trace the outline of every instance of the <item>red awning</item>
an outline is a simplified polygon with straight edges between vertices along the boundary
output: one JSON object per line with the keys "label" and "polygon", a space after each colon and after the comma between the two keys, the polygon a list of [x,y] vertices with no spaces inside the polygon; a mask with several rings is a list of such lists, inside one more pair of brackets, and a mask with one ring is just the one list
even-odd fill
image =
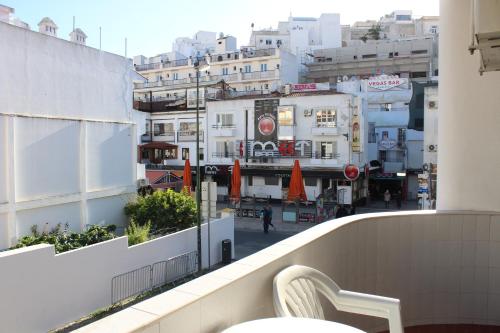
{"label": "red awning", "polygon": [[178,148],[178,146],[176,145],[164,142],[162,142],[154,141],[156,142],[152,142],[144,144],[139,146],[140,148],[153,149],[167,149]]}

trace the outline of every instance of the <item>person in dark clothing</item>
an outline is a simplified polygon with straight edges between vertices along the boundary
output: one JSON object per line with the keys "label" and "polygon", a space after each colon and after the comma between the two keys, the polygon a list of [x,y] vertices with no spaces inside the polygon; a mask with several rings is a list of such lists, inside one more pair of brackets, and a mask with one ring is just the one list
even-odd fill
{"label": "person in dark clothing", "polygon": [[272,208],[269,204],[267,205],[266,205],[262,211],[263,225],[264,233],[268,233],[269,229],[269,226],[272,226],[275,230],[275,226],[272,223]]}
{"label": "person in dark clothing", "polygon": [[337,218],[339,218],[349,215],[345,207],[343,206],[345,205],[341,205],[338,209],[335,216]]}
{"label": "person in dark clothing", "polygon": [[352,206],[351,204],[350,215],[355,215],[356,213],[355,209],[355,205],[353,204]]}
{"label": "person in dark clothing", "polygon": [[402,194],[401,190],[397,190],[399,191],[396,194],[396,198],[397,208],[400,209],[401,209],[402,201]]}

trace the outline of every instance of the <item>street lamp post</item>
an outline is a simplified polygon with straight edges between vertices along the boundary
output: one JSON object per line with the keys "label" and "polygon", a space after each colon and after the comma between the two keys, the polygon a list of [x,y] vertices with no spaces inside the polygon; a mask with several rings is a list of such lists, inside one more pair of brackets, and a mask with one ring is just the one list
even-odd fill
{"label": "street lamp post", "polygon": [[198,269],[199,273],[202,269],[202,257],[201,253],[202,249],[201,242],[201,192],[200,161],[199,156],[200,158],[200,141],[199,137],[200,133],[199,128],[199,78],[201,70],[208,70],[209,65],[200,66],[200,62],[198,56],[194,64],[194,68],[196,72],[196,201],[197,209],[196,213],[197,219],[197,249]]}

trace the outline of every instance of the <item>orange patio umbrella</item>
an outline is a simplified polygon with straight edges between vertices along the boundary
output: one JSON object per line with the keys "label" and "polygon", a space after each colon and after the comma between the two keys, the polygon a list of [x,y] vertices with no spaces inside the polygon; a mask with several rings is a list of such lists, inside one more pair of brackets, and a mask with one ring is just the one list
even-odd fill
{"label": "orange patio umbrella", "polygon": [[241,175],[240,164],[238,159],[236,159],[235,162],[232,172],[231,179],[231,188],[230,199],[234,202],[236,203],[240,201],[241,195]]}
{"label": "orange patio umbrella", "polygon": [[186,159],[184,168],[183,177],[183,189],[187,189],[187,190],[190,194],[191,190],[192,180],[191,168],[189,159]]}
{"label": "orange patio umbrella", "polygon": [[299,161],[295,160],[291,175],[291,178],[289,186],[288,199],[290,201],[300,200],[304,201],[308,200],[306,195],[302,176]]}

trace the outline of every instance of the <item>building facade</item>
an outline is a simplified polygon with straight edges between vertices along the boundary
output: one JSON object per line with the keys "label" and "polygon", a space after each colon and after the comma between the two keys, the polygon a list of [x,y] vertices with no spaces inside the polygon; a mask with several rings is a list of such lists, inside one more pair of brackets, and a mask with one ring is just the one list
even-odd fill
{"label": "building facade", "polygon": [[[162,169],[174,172],[183,167],[186,159],[190,159],[192,166],[196,161],[196,135],[197,77],[194,66],[196,59],[192,57],[173,62],[161,62],[144,65],[136,65],[136,69],[147,81],[135,84],[134,97],[134,105],[137,110],[148,112],[146,131],[142,137],[143,146],[139,148],[139,162],[145,163],[148,169]],[[279,49],[251,50],[246,49],[231,51],[237,43],[232,36],[218,38],[216,49],[219,53],[203,55],[198,62],[210,66],[199,73],[198,84],[200,119],[200,162],[203,166],[207,160],[206,145],[208,139],[205,106],[206,101],[244,95],[264,95],[280,89],[284,84],[297,82],[298,76],[295,56],[284,50]]]}
{"label": "building facade", "polygon": [[346,164],[354,164],[360,168],[362,174],[366,163],[367,151],[365,130],[366,120],[359,98],[349,94],[340,94],[329,90],[312,92],[296,92],[264,97],[250,96],[218,101],[208,101],[207,106],[207,128],[209,141],[207,145],[207,159],[205,174],[218,183],[218,195],[227,195],[229,189],[231,169],[236,158],[240,160],[242,171],[242,195],[278,199],[286,198],[292,167],[295,159],[299,160],[305,181],[305,187],[308,201],[314,201],[320,197],[330,195],[329,200],[336,200],[338,186],[348,186],[352,191],[352,200],[356,201],[366,197],[366,187],[364,175],[352,183],[345,178],[343,171]]}
{"label": "building facade", "polygon": [[0,48],[0,58],[7,63],[0,78],[0,100],[4,101],[0,114],[0,203],[0,250],[13,245],[19,237],[30,234],[32,225],[36,225],[39,231],[49,231],[58,224],[67,225],[70,230],[80,231],[90,224],[114,224],[121,228],[127,223],[122,208],[136,192],[136,128],[133,120],[132,99],[134,73],[131,61],[125,58],[43,34],[0,22],[0,32],[4,47]]}
{"label": "building facade", "polygon": [[366,110],[368,143],[367,144],[367,157],[372,166],[380,165],[380,169],[371,176],[371,185],[370,192],[373,197],[381,197],[382,193],[388,188],[392,194],[401,188],[406,198],[415,199],[418,189],[417,175],[422,166],[423,132],[408,128],[410,115],[409,106],[412,96],[412,86],[409,79],[382,75],[363,80],[351,80],[338,83],[337,90],[341,92],[350,93],[361,97],[363,106]]}
{"label": "building facade", "polygon": [[302,77],[307,69],[304,65],[312,60],[311,56],[314,50],[326,48],[333,48],[342,47],[341,38],[340,15],[332,12],[327,14],[321,14],[320,18],[304,17],[296,17],[290,16],[287,21],[278,22],[278,29],[267,29],[253,30],[249,42],[249,46],[256,49],[262,49],[277,48],[284,49],[297,56],[297,65]]}
{"label": "building facade", "polygon": [[307,82],[329,82],[334,84],[342,80],[344,76],[356,76],[363,78],[384,74],[389,75],[396,75],[400,77],[421,80],[426,80],[438,73],[438,59],[437,40],[433,37],[418,38],[394,41],[388,40],[381,40],[364,43],[360,41],[353,45],[340,48],[315,50],[314,55],[314,61],[306,65],[309,70],[306,75]]}

